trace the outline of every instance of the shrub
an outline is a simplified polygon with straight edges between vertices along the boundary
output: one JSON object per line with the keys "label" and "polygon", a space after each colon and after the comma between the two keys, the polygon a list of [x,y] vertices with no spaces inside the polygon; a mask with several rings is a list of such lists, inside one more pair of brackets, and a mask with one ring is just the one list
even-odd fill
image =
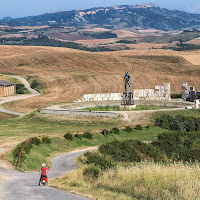
{"label": "shrub", "polygon": [[81,140],[83,137],[83,135],[77,133],[74,137],[76,137],[76,138]]}
{"label": "shrub", "polygon": [[176,92],[175,94],[171,94],[171,98],[173,99],[182,98],[182,93],[177,94]]}
{"label": "shrub", "polygon": [[135,128],[137,130],[142,130],[142,126],[140,125],[136,125]]}
{"label": "shrub", "polygon": [[147,128],[147,129],[151,127],[148,125],[144,127]]}
{"label": "shrub", "polygon": [[73,136],[70,134],[68,133],[64,135],[64,138],[68,140],[73,140]]}
{"label": "shrub", "polygon": [[42,138],[38,137],[35,137],[34,140],[34,144],[37,145],[38,145],[42,143]]}
{"label": "shrub", "polygon": [[84,132],[83,137],[87,139],[92,139],[93,135],[92,134],[88,132]]}
{"label": "shrub", "polygon": [[124,142],[115,141],[105,144],[104,144],[99,147],[99,151],[104,155],[108,155],[112,157],[115,161],[126,162],[139,162],[143,160],[148,160],[153,161],[151,160],[158,161],[164,161],[165,159],[164,153],[163,155],[160,150],[160,149],[150,144],[146,144],[141,142],[141,141],[130,140],[128,141],[122,141]]}
{"label": "shrub", "polygon": [[88,176],[94,178],[95,179],[99,177],[101,173],[100,169],[97,168],[93,166],[90,166],[88,167],[83,170],[83,174],[84,176]]}
{"label": "shrub", "polygon": [[16,84],[16,94],[24,94],[28,93],[28,91],[23,84]]}
{"label": "shrub", "polygon": [[25,144],[23,151],[24,150],[26,154],[29,154],[31,149],[33,146],[29,141],[27,144],[26,142],[26,146]]}
{"label": "shrub", "polygon": [[124,131],[126,132],[130,132],[134,130],[129,126],[126,126]]}
{"label": "shrub", "polygon": [[197,160],[200,161],[200,144],[199,146],[200,138],[200,132],[189,132],[191,133],[184,132],[186,133],[174,131],[173,132],[169,132],[163,133],[158,135],[158,137],[157,141],[153,142],[152,144],[157,147],[165,153],[171,159],[175,161],[193,161]]}
{"label": "shrub", "polygon": [[184,131],[191,132],[196,131],[200,131],[200,118],[188,117],[183,116],[179,115],[175,116],[165,115],[161,115],[160,117],[156,118],[155,123],[156,126],[160,126],[162,128],[172,130],[176,130],[184,132]]}
{"label": "shrub", "polygon": [[105,156],[102,156],[97,153],[89,152],[87,152],[84,154],[86,158],[86,163],[89,164],[94,164],[94,165],[99,167],[103,170],[110,169],[108,168],[113,168],[115,165],[114,161],[110,158]]}
{"label": "shrub", "polygon": [[104,136],[105,136],[109,134],[109,131],[105,129],[101,132]]}
{"label": "shrub", "polygon": [[48,136],[44,136],[42,140],[44,143],[48,143],[51,144],[51,138]]}
{"label": "shrub", "polygon": [[111,133],[118,134],[120,133],[119,129],[117,128],[113,128],[111,131]]}

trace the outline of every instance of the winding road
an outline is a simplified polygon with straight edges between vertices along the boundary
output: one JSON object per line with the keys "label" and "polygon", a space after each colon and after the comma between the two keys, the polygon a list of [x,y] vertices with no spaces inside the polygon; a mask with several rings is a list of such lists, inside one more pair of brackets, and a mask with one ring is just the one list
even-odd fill
{"label": "winding road", "polygon": [[[9,169],[4,168],[0,168],[0,175],[6,178],[0,182],[0,200],[36,200],[40,199],[53,200],[89,200],[89,198],[77,195],[76,194],[56,189],[41,185],[42,186],[38,186],[39,178],[39,173],[24,173]],[[51,179],[59,176],[63,174],[76,168],[77,166],[73,160],[78,156],[87,151],[95,150],[97,148],[95,147],[88,149],[76,151],[64,154],[57,156],[52,159],[52,166],[48,173],[48,178]]]}
{"label": "winding road", "polygon": [[[31,88],[30,85],[26,79],[22,77],[13,75],[7,75],[13,78],[16,78],[17,79],[24,84],[24,86],[32,93],[29,95],[20,95],[5,97],[1,97],[0,100],[0,105],[2,105],[2,104],[10,102],[24,99],[29,98],[36,96],[40,94],[39,92]],[[0,107],[0,112],[2,112],[14,115],[21,116],[25,115],[24,113],[13,111],[5,108],[1,106]]]}
{"label": "winding road", "polygon": [[[89,200],[89,198],[77,195],[76,194],[56,189],[41,185],[42,186],[38,186],[40,176],[39,173],[24,173],[20,172],[10,169],[10,167],[4,160],[0,160],[0,200],[36,200],[40,199],[53,200]],[[89,148],[91,149],[82,150],[68,153],[57,156],[52,159],[52,166],[48,173],[48,178],[51,179],[59,176],[63,174],[76,168],[77,166],[73,161],[76,157],[89,150],[93,150],[97,148]],[[4,97],[0,98],[0,105],[4,104],[5,103],[24,99],[29,98],[36,96],[40,94],[39,92],[31,88],[27,80],[19,76],[10,75],[11,77],[16,78],[24,84],[25,86],[31,93],[30,95],[19,95],[8,97]],[[19,116],[23,116],[25,114],[18,112],[14,111],[4,108],[1,105],[0,108],[0,112],[3,112]],[[6,152],[7,149],[0,148],[0,155]]]}

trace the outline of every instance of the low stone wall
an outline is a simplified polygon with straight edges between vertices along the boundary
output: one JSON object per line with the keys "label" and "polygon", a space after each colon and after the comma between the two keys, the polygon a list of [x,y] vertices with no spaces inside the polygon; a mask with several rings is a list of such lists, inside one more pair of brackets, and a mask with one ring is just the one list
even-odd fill
{"label": "low stone wall", "polygon": [[64,115],[79,116],[85,116],[102,117],[109,117],[114,118],[120,116],[116,113],[108,112],[100,112],[88,111],[72,110],[61,110],[47,109],[44,109],[40,110],[40,113],[45,114]]}
{"label": "low stone wall", "polygon": [[[134,100],[171,100],[171,94],[170,87],[170,83],[165,83],[164,86],[160,86],[162,85],[155,86],[155,89],[137,89],[133,90]],[[79,102],[83,102],[98,101],[106,101],[113,100],[120,101],[122,97],[122,94],[120,93],[107,93],[103,94],[84,94],[81,99],[75,101]]]}

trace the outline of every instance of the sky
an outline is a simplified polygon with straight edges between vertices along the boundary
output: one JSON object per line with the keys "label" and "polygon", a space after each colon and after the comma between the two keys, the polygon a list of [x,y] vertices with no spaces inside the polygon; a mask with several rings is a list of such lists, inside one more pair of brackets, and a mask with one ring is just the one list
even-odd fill
{"label": "sky", "polygon": [[0,11],[0,20],[1,18],[9,16],[13,18],[43,14],[48,12],[67,11],[75,9],[80,9],[78,10],[85,9],[95,7],[99,7],[119,5],[133,5],[147,3],[154,3],[163,8],[174,9],[185,11],[193,13],[199,13],[200,15],[200,0],[1,0]]}

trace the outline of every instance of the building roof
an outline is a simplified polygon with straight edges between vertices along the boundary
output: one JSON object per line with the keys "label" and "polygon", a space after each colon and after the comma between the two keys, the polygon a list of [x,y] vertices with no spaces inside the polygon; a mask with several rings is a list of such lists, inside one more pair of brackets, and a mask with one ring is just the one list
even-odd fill
{"label": "building roof", "polygon": [[11,86],[15,84],[4,80],[0,80],[0,86]]}

